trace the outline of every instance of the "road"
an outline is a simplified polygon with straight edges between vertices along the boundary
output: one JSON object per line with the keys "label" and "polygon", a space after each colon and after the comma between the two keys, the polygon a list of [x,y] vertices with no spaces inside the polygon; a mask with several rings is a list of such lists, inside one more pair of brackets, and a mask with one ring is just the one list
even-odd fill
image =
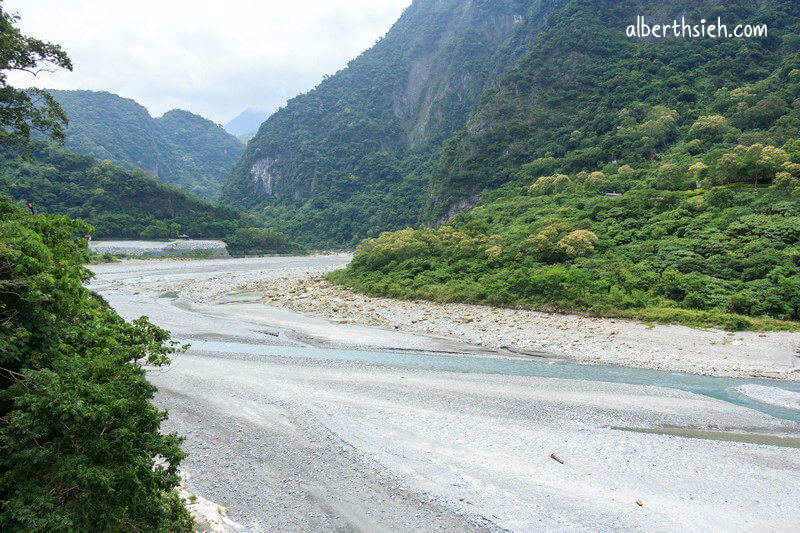
{"label": "road", "polygon": [[[800,449],[800,424],[746,407],[662,384],[681,377],[655,377],[652,384],[624,383],[627,370],[614,371],[620,383],[587,379],[584,366],[518,358],[445,339],[423,337],[399,331],[328,322],[270,306],[238,288],[249,280],[312,275],[342,266],[350,257],[338,256],[191,261],[141,261],[96,265],[92,286],[127,319],[145,315],[195,347],[175,357],[171,368],[149,374],[160,391],[156,403],[170,412],[164,429],[186,434],[184,470],[190,475],[191,487],[201,495],[230,509],[230,517],[250,531],[445,531],[500,530],[524,531],[647,530],[794,530],[800,521]],[[553,365],[566,369],[559,378],[538,375],[513,375],[502,369],[530,364],[534,374]],[[705,439],[629,429],[663,430],[688,434],[698,429],[717,432]],[[731,433],[771,444],[728,441]]]}

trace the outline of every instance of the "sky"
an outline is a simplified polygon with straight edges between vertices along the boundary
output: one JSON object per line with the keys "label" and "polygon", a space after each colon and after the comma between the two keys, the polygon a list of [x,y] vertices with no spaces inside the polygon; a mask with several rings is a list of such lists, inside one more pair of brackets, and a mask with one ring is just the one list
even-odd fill
{"label": "sky", "polygon": [[317,85],[325,74],[333,74],[386,33],[411,0],[228,0],[224,2],[201,0],[4,0],[4,11],[21,15],[19,26],[24,34],[61,45],[73,62],[74,70],[39,74],[11,73],[9,83],[17,87],[106,90],[138,101],[156,117],[173,108],[182,108],[224,124],[248,107],[272,112],[292,97]]}

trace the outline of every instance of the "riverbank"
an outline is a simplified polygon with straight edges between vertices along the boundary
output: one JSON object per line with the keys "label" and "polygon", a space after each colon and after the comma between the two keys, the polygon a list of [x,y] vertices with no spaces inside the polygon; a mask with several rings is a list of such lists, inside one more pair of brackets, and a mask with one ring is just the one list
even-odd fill
{"label": "riverbank", "polygon": [[728,332],[717,330],[700,330],[682,326],[653,325],[627,320],[556,314],[455,303],[443,304],[424,301],[403,301],[368,297],[329,283],[320,276],[298,277],[286,276],[245,285],[239,289],[260,291],[271,304],[338,322],[348,322],[456,339],[487,348],[534,354],[541,353],[586,363],[609,364],[720,376],[745,377],[762,377],[800,381],[800,332]]}
{"label": "riverbank", "polygon": [[[263,270],[247,268],[260,262],[258,258],[237,260],[235,268],[222,268],[217,263],[231,260],[201,261],[195,267],[203,272],[187,279],[168,277],[169,281],[156,283],[155,290],[174,294],[183,301],[199,305],[229,301],[232,293],[245,294],[248,300],[260,300],[279,309],[286,309],[339,324],[361,325],[440,338],[493,350],[503,350],[533,355],[541,354],[585,363],[608,364],[727,377],[761,377],[800,381],[800,332],[728,332],[717,330],[701,330],[672,325],[653,325],[627,320],[556,314],[464,304],[445,304],[423,301],[404,301],[368,297],[329,283],[322,277],[325,273],[343,267],[350,258],[346,253],[329,256],[332,260],[313,266],[315,255],[300,260],[297,267],[287,264],[280,269]],[[144,266],[160,270],[171,270],[175,265],[156,265],[149,261],[132,260],[113,268],[135,272]],[[115,288],[123,290],[133,287],[120,281]]]}
{"label": "riverbank", "polygon": [[[443,337],[418,335],[401,324],[371,327],[294,312],[288,306],[318,296],[321,306],[336,304],[312,287],[297,287],[347,263],[349,255],[186,261],[128,261],[92,266],[97,275],[90,284],[127,320],[143,314],[193,348],[174,356],[171,368],[147,373],[159,390],[156,404],[170,413],[162,430],[185,435],[183,470],[191,474],[191,492],[230,510],[230,518],[248,531],[453,531],[761,529],[788,530],[799,521],[793,498],[798,491],[797,423],[740,403],[738,392],[789,408],[797,385],[775,382],[713,384],[707,395],[692,376],[662,374],[641,380],[640,372],[627,369],[540,363],[500,355]],[[267,291],[280,289],[288,301],[263,301]],[[542,375],[515,373],[516,366],[541,367]],[[408,347],[425,352],[465,351],[470,355],[413,353]]]}

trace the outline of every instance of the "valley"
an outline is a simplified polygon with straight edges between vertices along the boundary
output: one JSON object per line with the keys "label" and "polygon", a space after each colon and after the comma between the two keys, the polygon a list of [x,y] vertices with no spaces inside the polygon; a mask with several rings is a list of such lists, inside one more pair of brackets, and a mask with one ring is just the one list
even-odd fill
{"label": "valley", "polygon": [[[800,2],[789,0],[435,0],[234,2],[217,11],[179,0],[144,9],[138,4],[0,0],[0,531],[663,531],[795,531],[800,519]],[[764,30],[756,35],[648,37],[625,29],[643,21],[715,21]]]}

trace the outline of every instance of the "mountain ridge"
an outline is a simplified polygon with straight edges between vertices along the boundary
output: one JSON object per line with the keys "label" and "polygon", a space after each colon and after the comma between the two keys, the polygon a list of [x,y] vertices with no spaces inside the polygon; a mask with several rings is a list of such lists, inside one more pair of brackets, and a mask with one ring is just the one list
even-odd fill
{"label": "mountain ridge", "polygon": [[64,109],[69,120],[66,130],[66,147],[71,150],[98,158],[111,160],[129,170],[139,168],[167,183],[175,183],[207,199],[216,200],[223,183],[227,180],[231,169],[242,153],[244,148],[239,141],[210,120],[185,110],[173,109],[156,118],[152,117],[145,107],[134,100],[105,91],[70,91],[48,90]]}
{"label": "mountain ridge", "polygon": [[262,218],[290,228],[294,234],[315,245],[350,245],[381,230],[413,224],[419,219],[428,172],[441,142],[457,131],[476,108],[487,87],[499,76],[495,54],[504,53],[501,60],[512,64],[524,47],[521,34],[513,41],[515,30],[525,26],[527,17],[546,16],[555,3],[505,0],[496,3],[479,0],[417,0],[403,12],[402,16],[380,41],[311,91],[294,98],[262,124],[223,190],[223,201],[259,212]]}

